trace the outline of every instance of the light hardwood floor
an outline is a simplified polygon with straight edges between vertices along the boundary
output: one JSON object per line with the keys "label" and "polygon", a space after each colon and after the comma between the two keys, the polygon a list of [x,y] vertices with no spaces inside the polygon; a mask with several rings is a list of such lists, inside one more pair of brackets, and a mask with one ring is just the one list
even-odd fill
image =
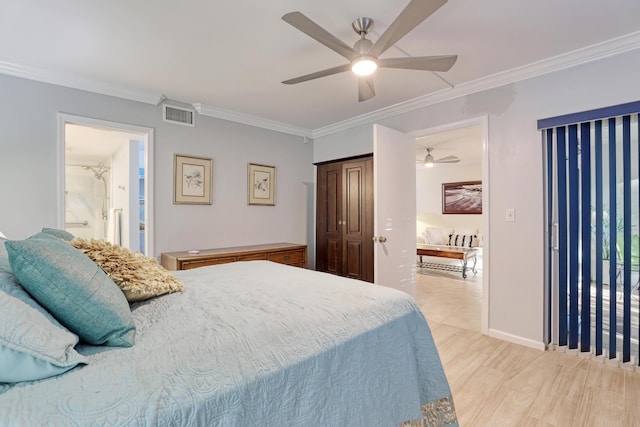
{"label": "light hardwood floor", "polygon": [[480,333],[481,280],[479,276],[463,280],[454,274],[433,272],[426,275],[418,274],[417,301],[429,323],[451,386],[460,427],[511,426],[597,426],[601,427],[640,426],[640,372],[608,365],[599,361],[561,352],[537,350],[485,336]]}

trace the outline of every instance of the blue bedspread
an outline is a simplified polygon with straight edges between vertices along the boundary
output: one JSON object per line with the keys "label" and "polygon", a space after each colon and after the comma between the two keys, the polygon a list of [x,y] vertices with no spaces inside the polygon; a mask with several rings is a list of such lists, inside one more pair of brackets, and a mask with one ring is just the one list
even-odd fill
{"label": "blue bedspread", "polygon": [[423,419],[420,408],[429,412],[424,419],[437,425],[456,425],[448,384],[427,323],[413,300],[402,292],[353,280],[265,261],[250,261],[207,267],[175,273],[186,284],[184,293],[171,294],[133,305],[132,310],[137,328],[136,343],[131,349],[79,346],[78,350],[89,358],[89,364],[50,379],[15,385],[0,395],[0,425],[121,426],[378,426],[393,427],[407,420]]}

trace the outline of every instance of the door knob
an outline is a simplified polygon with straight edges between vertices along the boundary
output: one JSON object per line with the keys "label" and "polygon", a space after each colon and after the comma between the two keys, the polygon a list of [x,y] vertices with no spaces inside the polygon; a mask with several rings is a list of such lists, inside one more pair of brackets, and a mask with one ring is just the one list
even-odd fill
{"label": "door knob", "polygon": [[387,240],[387,238],[383,236],[380,236],[378,239],[379,242],[381,243],[385,243]]}

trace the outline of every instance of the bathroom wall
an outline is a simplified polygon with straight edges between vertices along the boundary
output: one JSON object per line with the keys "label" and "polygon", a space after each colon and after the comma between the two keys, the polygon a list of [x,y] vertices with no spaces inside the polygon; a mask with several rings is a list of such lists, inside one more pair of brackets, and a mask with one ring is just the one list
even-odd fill
{"label": "bathroom wall", "polygon": [[[77,237],[101,239],[105,237],[105,223],[102,216],[103,203],[109,203],[105,198],[105,187],[102,180],[96,178],[94,172],[75,166],[67,166],[65,174],[65,198],[66,202],[65,213],[65,229]],[[109,193],[109,175],[107,171],[104,175],[107,185],[107,198]],[[79,225],[86,221],[88,225]]]}

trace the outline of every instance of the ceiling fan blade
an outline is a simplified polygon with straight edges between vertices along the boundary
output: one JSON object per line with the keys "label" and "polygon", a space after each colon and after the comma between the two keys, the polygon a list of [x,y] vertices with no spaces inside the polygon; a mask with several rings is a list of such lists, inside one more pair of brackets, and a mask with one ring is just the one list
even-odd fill
{"label": "ceiling fan blade", "polygon": [[454,65],[457,60],[457,55],[450,55],[446,56],[431,56],[419,57],[397,58],[380,59],[377,61],[378,67],[402,69],[422,70],[431,71],[447,71]]}
{"label": "ceiling fan blade", "polygon": [[374,44],[367,54],[376,58],[384,52],[431,15],[447,2],[447,0],[411,0],[405,8]]}
{"label": "ceiling fan blade", "polygon": [[369,76],[365,77],[358,77],[358,92],[359,102],[365,101],[375,96],[375,93],[373,80],[373,76]]}
{"label": "ceiling fan blade", "polygon": [[291,12],[282,16],[283,20],[322,44],[346,58],[350,60],[354,59],[358,54],[357,52],[314,22],[300,12],[296,11],[297,12]]}
{"label": "ceiling fan blade", "polygon": [[312,73],[298,77],[283,81],[282,84],[294,84],[303,82],[327,76],[350,70],[352,66],[349,64],[343,65],[327,69]]}
{"label": "ceiling fan blade", "polygon": [[460,162],[460,159],[455,157],[456,156],[449,156],[442,159],[436,160],[435,163],[456,163]]}
{"label": "ceiling fan blade", "polygon": [[451,155],[435,160],[438,162],[455,161],[459,161],[459,159],[457,156]]}

